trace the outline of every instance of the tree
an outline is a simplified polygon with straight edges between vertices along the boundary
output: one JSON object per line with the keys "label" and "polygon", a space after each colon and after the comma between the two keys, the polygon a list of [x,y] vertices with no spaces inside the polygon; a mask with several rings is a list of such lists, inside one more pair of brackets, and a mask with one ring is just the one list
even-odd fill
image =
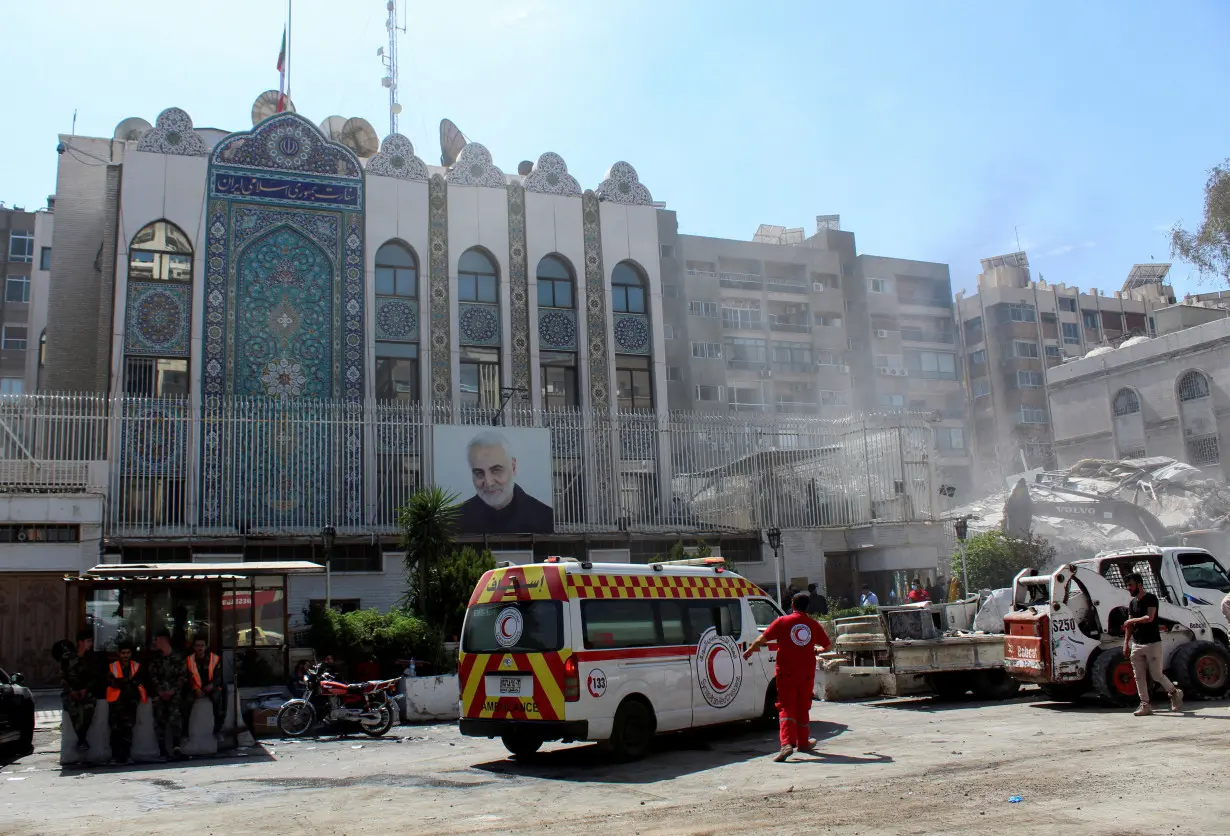
{"label": "tree", "polygon": [[[1009,538],[996,529],[971,536],[966,543],[966,569],[971,590],[1009,588],[1016,574],[1025,568],[1044,569],[1055,561],[1056,550],[1043,539],[1032,537],[1025,539]],[[951,577],[962,579],[962,563],[960,550],[956,549],[951,558]]]}
{"label": "tree", "polygon": [[405,566],[407,575],[408,595],[421,615],[427,615],[427,603],[423,595],[415,593],[428,589],[428,574],[430,567],[439,564],[453,549],[453,543],[459,512],[458,495],[448,492],[437,486],[418,489],[397,512],[397,522],[401,532],[401,546],[405,551]]}
{"label": "tree", "polygon": [[1195,265],[1202,275],[1213,275],[1230,282],[1230,158],[1212,169],[1205,186],[1204,220],[1195,232],[1188,232],[1176,224],[1171,233],[1171,255]]}

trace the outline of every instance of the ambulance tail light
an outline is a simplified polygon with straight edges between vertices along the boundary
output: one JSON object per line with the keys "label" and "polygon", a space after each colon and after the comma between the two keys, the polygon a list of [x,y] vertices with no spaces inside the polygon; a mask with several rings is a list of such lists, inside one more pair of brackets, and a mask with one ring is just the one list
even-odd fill
{"label": "ambulance tail light", "polygon": [[579,701],[580,696],[579,675],[579,667],[575,655],[568,657],[564,664],[564,676],[563,689],[566,702],[574,702]]}

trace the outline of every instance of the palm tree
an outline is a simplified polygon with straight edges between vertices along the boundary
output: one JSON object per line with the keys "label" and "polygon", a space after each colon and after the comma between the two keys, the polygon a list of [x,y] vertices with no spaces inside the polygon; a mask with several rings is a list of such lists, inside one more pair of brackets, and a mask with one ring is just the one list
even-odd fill
{"label": "palm tree", "polygon": [[458,495],[448,492],[437,486],[418,489],[397,512],[397,522],[401,532],[401,546],[404,550],[408,585],[413,586],[411,579],[417,571],[417,585],[416,604],[420,615],[426,616],[426,592],[429,566],[436,565],[454,549],[453,541],[459,512]]}

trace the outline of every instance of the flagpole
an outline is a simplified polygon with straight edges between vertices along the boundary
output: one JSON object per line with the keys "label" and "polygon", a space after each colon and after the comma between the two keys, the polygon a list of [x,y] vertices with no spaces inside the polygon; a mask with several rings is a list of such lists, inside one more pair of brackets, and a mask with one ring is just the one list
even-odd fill
{"label": "flagpole", "polygon": [[293,15],[293,4],[292,0],[287,0],[288,4],[287,33],[286,76],[286,88],[285,95],[287,99],[291,99],[291,56],[293,36],[292,13]]}

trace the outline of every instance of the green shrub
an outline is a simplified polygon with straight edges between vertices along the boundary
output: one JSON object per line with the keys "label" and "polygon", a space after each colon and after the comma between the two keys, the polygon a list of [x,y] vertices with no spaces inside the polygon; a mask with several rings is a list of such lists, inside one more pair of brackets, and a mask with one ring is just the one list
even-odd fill
{"label": "green shrub", "polygon": [[380,664],[382,671],[390,674],[400,668],[396,661],[409,659],[424,660],[435,669],[449,669],[449,661],[443,652],[442,634],[420,618],[398,609],[383,613],[373,609],[355,611],[344,614],[332,609],[313,607],[307,614],[310,641],[319,659],[329,654],[352,671],[357,664],[374,661]]}

